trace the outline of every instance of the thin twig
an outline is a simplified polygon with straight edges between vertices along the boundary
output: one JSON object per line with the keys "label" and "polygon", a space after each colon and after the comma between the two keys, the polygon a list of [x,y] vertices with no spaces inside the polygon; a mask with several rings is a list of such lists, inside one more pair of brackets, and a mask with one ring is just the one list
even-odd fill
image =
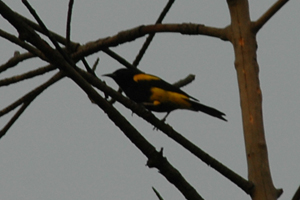
{"label": "thin twig", "polygon": [[4,64],[0,65],[0,73],[4,71],[17,65],[21,62],[28,59],[35,57],[35,55],[31,53],[27,52],[27,53],[20,54],[16,54],[11,58]]}
{"label": "thin twig", "polygon": [[[150,44],[153,39],[155,35],[155,33],[151,33],[147,38],[139,52],[132,65],[135,67],[137,67],[142,58]],[[167,4],[161,13],[155,24],[160,24],[170,9],[173,4],[175,0],[169,0]]]}
{"label": "thin twig", "polygon": [[93,71],[84,57],[81,59],[81,60],[85,67],[87,71],[88,72],[95,76],[96,76],[95,72]]}
{"label": "thin twig", "polygon": [[195,80],[195,75],[189,74],[191,75],[189,75],[185,78],[178,81],[172,84],[175,86],[179,88],[182,87],[183,87],[187,85],[193,81]]}
{"label": "thin twig", "polygon": [[69,50],[71,50],[70,47],[70,43],[71,27],[72,11],[73,10],[74,0],[70,0],[69,2],[68,9],[67,19],[66,34],[66,46],[67,50],[71,51]]}
{"label": "thin twig", "polygon": [[164,200],[159,193],[153,186],[152,188],[154,192],[158,198],[160,200]]}
{"label": "thin twig", "polygon": [[299,186],[292,199],[293,200],[299,200],[300,198],[300,186]]}
{"label": "thin twig", "polygon": [[7,78],[0,80],[0,87],[5,86],[22,81],[28,79],[32,78],[36,76],[41,75],[56,69],[56,67],[52,65],[47,65],[49,66],[41,67],[39,68],[25,73],[8,78]]}
{"label": "thin twig", "polygon": [[93,65],[92,70],[93,71],[95,72],[96,69],[100,60],[98,57]]}
{"label": "thin twig", "polygon": [[[43,30],[39,25],[32,21],[17,13],[14,13],[28,25],[33,29],[43,34],[45,34]],[[57,41],[66,46],[66,42],[67,44],[66,38],[65,38],[62,36],[52,31],[49,32],[54,36]],[[79,43],[75,43],[70,41],[70,45],[69,45],[71,50],[73,50],[70,52],[74,52],[78,47],[79,45],[80,47]]]}
{"label": "thin twig", "polygon": [[6,114],[14,109],[20,105],[23,104],[21,107],[9,121],[3,128],[0,132],[0,139],[6,134],[9,129],[20,116],[35,98],[40,94],[47,88],[64,77],[63,73],[61,72],[59,72],[46,82],[30,92],[16,101],[15,102],[4,109],[0,111],[0,117],[5,114]]}
{"label": "thin twig", "polygon": [[73,66],[74,66],[74,62],[72,60],[60,46],[55,38],[40,18],[36,12],[32,7],[27,0],[22,0],[22,1],[29,11],[33,16],[41,27],[46,35],[51,41],[57,50],[64,58],[67,62]]}
{"label": "thin twig", "polygon": [[39,57],[44,60],[46,60],[45,56],[37,49],[29,44],[16,37],[15,36],[4,31],[0,29],[0,37],[2,37],[15,44],[25,49],[35,55]]}
{"label": "thin twig", "polygon": [[34,99],[30,99],[30,100],[25,101],[21,107],[9,121],[3,128],[3,129],[0,130],[0,139],[4,136],[9,129],[20,116],[22,114],[32,101]]}
{"label": "thin twig", "polygon": [[128,68],[134,68],[134,66],[127,61],[122,57],[118,55],[118,54],[111,50],[107,48],[106,48],[102,50],[104,51],[102,52],[104,52],[116,60],[121,64]]}
{"label": "thin twig", "polygon": [[253,29],[256,33],[257,32],[261,29],[263,25],[265,25],[267,21],[279,11],[289,0],[279,0],[273,4],[257,21],[253,22]]}
{"label": "thin twig", "polygon": [[34,99],[33,97],[37,96],[43,92],[46,89],[53,84],[58,81],[65,76],[62,72],[59,72],[56,74],[46,82],[43,84],[42,84],[25,95],[21,97],[17,100],[8,106],[1,110],[0,111],[0,117],[8,113],[13,110],[20,105],[25,102],[29,100],[30,99]]}

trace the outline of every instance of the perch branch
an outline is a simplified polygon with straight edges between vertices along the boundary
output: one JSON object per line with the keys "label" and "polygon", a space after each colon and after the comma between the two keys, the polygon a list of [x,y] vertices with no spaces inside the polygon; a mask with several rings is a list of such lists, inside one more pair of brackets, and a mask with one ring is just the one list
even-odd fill
{"label": "perch branch", "polygon": [[130,109],[139,116],[141,117],[161,131],[174,140],[197,157],[217,171],[230,180],[243,190],[249,195],[253,188],[253,184],[249,182],[222,164],[195,145],[173,129],[173,128],[155,117],[152,113],[148,111],[143,107],[133,102],[116,91],[109,87],[99,79],[80,69],[77,71],[92,85],[105,93],[122,104],[126,107]]}

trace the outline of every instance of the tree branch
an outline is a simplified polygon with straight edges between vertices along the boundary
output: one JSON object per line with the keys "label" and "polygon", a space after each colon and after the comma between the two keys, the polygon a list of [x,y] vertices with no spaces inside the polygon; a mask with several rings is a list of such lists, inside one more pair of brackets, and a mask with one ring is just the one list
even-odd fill
{"label": "tree branch", "polygon": [[[17,13],[15,13],[16,16],[22,20],[33,29],[43,34],[45,34],[45,33],[41,27],[39,25],[32,21]],[[65,38],[58,34],[52,31],[50,31],[50,32],[57,41],[62,44],[66,46],[67,42],[66,38]],[[75,43],[70,41],[69,47],[69,51],[73,52],[74,51],[80,46],[79,43]]]}
{"label": "tree branch", "polygon": [[27,72],[23,74],[14,76],[9,78],[7,78],[0,80],[0,87],[5,86],[22,81],[26,79],[32,78],[36,76],[41,75],[56,69],[56,67],[52,65],[48,65],[48,66],[43,67]]}
{"label": "tree branch", "polygon": [[[79,75],[79,74],[62,55],[52,48],[34,32],[30,29],[17,19],[15,17],[12,12],[4,3],[0,1],[0,13],[16,28],[23,38],[27,40],[34,45],[46,55],[50,62],[52,64],[59,67],[61,70],[65,71],[70,78],[84,91],[85,91],[88,96],[94,100],[94,101],[123,132],[127,136],[148,158],[152,165],[148,166],[153,166],[159,169],[162,174],[173,184],[180,190],[187,199],[203,199],[196,191],[193,187],[188,184],[176,169],[171,166],[167,160],[163,157],[161,153],[157,152],[153,146],[121,115],[118,111],[96,92],[94,88],[84,79]],[[155,161],[158,159],[160,161]]]}
{"label": "tree branch", "polygon": [[218,28],[208,27],[204,25],[198,24],[184,23],[182,24],[161,24],[151,25],[143,26],[145,25],[140,26],[124,31],[122,31],[115,35],[110,37],[102,38],[92,42],[87,43],[83,45],[78,48],[77,54],[81,54],[84,56],[89,55],[109,47],[114,47],[124,43],[133,41],[138,38],[145,36],[146,34],[155,33],[167,32],[174,33],[179,33],[189,35],[205,35],[214,37],[219,38],[226,41],[228,40],[227,35],[227,28]]}
{"label": "tree branch", "polygon": [[[144,54],[149,46],[151,42],[155,35],[155,33],[151,33],[147,38],[139,52],[132,64],[133,66],[137,67]],[[162,21],[170,9],[173,4],[175,0],[169,0],[167,4],[160,15],[155,24],[161,24]]]}
{"label": "tree branch", "polygon": [[161,196],[159,192],[153,187],[152,188],[154,192],[158,198],[160,200],[164,200]]}
{"label": "tree branch", "polygon": [[45,56],[39,51],[37,49],[30,45],[18,38],[13,35],[10,34],[0,29],[0,36],[17,45],[25,49],[35,55],[39,57],[44,60],[45,60]]}
{"label": "tree branch", "polygon": [[71,50],[70,46],[70,42],[71,28],[71,26],[72,12],[73,8],[74,0],[69,0],[68,12],[67,17],[66,33],[66,46],[67,50]]}
{"label": "tree branch", "polygon": [[195,80],[195,75],[191,74],[189,75],[185,78],[178,81],[172,84],[174,85],[174,86],[179,88],[189,84],[190,83]]}
{"label": "tree branch", "polygon": [[0,73],[6,71],[8,69],[13,67],[17,65],[21,62],[30,58],[32,58],[36,56],[31,53],[26,53],[20,54],[18,51],[17,53],[15,52],[14,56],[7,61],[6,63],[1,65],[0,68]]}
{"label": "tree branch", "polygon": [[256,33],[266,24],[268,20],[276,14],[280,9],[281,8],[290,0],[279,0],[273,4],[257,21],[253,22],[253,29]]}
{"label": "tree branch", "polygon": [[119,62],[119,63],[128,68],[134,68],[134,66],[125,59],[113,51],[108,48],[103,48],[105,49],[101,50],[111,57]]}
{"label": "tree branch", "polygon": [[23,103],[23,105],[21,107],[9,121],[0,131],[0,139],[4,136],[9,129],[15,122],[25,110],[30,104],[33,100],[34,99],[31,99]]}
{"label": "tree branch", "polygon": [[234,48],[235,58],[235,66],[237,74],[241,107],[242,113],[243,129],[248,169],[248,178],[254,185],[254,190],[252,190],[250,194],[253,200],[263,199],[268,200],[276,199],[279,192],[274,186],[271,175],[268,157],[267,146],[264,129],[262,107],[262,93],[260,88],[259,75],[259,68],[256,57],[257,43],[255,34],[251,29],[251,22],[250,18],[248,0],[227,0],[231,18],[230,32],[232,44]]}
{"label": "tree branch", "polygon": [[6,133],[11,126],[18,118],[32,101],[46,89],[50,86],[64,77],[63,73],[61,72],[59,72],[56,74],[46,82],[20,98],[13,103],[8,106],[0,111],[0,117],[8,113],[20,105],[23,104],[23,105],[19,110],[11,119],[8,123],[0,132],[0,138],[2,138]]}
{"label": "tree branch", "polygon": [[300,186],[299,186],[292,199],[293,200],[299,200],[300,198]]}
{"label": "tree branch", "polygon": [[249,182],[222,164],[202,150],[194,144],[188,140],[179,133],[177,132],[170,126],[158,119],[150,112],[143,107],[135,103],[109,87],[99,79],[80,69],[77,71],[92,85],[105,93],[105,94],[110,96],[122,104],[126,107],[130,109],[139,116],[154,126],[193,154],[207,164],[237,185],[239,187],[248,194],[250,194],[253,188],[253,184]]}

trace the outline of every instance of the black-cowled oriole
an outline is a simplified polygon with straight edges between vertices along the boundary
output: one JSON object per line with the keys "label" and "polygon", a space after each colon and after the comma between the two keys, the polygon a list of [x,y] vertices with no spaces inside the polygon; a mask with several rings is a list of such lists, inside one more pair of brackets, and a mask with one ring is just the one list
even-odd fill
{"label": "black-cowled oriole", "polygon": [[186,109],[194,111],[201,111],[207,114],[220,119],[227,121],[223,116],[225,116],[225,114],[215,109],[199,103],[197,99],[191,96],[184,92],[180,89],[168,83],[160,78],[156,76],[144,73],[136,69],[129,69],[123,68],[119,69],[112,73],[103,75],[110,77],[115,81],[129,98],[137,103],[144,105],[148,110],[159,112],[167,112],[167,115],[163,118],[165,119],[170,112],[176,109]]}

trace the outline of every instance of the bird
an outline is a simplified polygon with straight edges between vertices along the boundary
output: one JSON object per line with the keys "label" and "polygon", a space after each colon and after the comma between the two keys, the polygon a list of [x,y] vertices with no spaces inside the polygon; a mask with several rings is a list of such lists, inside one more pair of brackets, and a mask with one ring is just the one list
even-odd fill
{"label": "bird", "polygon": [[222,112],[214,108],[205,105],[199,102],[199,100],[189,95],[183,91],[179,88],[165,81],[157,76],[145,73],[135,68],[121,68],[112,73],[102,75],[112,78],[119,86],[124,92],[128,98],[139,104],[141,104],[146,108],[151,111],[160,112],[167,112],[166,116],[162,120],[164,121],[167,117],[173,110],[180,109],[184,109],[194,111],[200,111],[214,117],[218,118],[222,120],[227,121],[223,116],[227,116]]}

